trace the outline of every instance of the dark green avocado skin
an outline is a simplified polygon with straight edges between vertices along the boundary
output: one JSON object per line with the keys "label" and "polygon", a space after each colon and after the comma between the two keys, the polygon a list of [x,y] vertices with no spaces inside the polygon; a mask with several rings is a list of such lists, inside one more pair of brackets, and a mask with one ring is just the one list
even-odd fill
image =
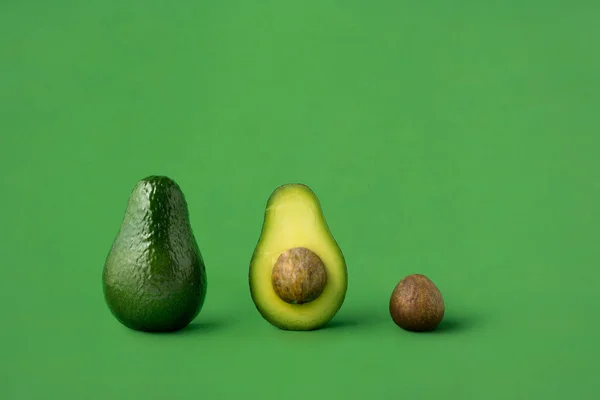
{"label": "dark green avocado skin", "polygon": [[124,325],[135,330],[150,332],[166,332],[180,330],[189,324],[201,311],[206,297],[207,283],[205,264],[191,228],[186,200],[179,186],[172,179],[162,176],[151,176],[139,181],[131,193],[123,221],[106,260],[103,272],[103,289],[105,300],[112,314]]}

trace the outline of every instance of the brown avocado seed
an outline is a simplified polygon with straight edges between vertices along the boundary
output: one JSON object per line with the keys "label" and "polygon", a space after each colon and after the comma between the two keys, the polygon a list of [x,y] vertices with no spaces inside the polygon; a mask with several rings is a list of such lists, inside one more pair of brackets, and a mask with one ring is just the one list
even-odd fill
{"label": "brown avocado seed", "polygon": [[299,247],[287,250],[280,255],[274,265],[272,273],[272,284],[275,291],[280,298],[284,301],[291,304],[301,304],[311,302],[320,296],[324,289],[327,281],[327,275],[325,267],[321,259],[313,252],[306,248]]}
{"label": "brown avocado seed", "polygon": [[389,311],[395,324],[401,328],[409,331],[418,332],[433,331],[443,319],[445,308],[444,302],[441,293],[433,282],[425,276],[420,274],[413,274],[405,277],[396,285],[391,296],[389,306]]}

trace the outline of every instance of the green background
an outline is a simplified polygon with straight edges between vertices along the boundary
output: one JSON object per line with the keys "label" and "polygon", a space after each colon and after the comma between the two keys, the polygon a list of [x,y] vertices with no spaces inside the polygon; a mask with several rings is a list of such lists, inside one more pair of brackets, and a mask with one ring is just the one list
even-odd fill
{"label": "green background", "polygon": [[[600,3],[592,1],[245,1],[3,1],[0,6],[0,47],[1,295],[0,399],[100,398],[163,399],[461,398],[486,399],[595,398],[600,387],[597,369],[599,313],[600,87]],[[138,180],[150,174],[167,174],[181,185],[189,204],[193,227],[208,268],[208,298],[196,322],[177,334],[151,335],[127,330],[111,316],[102,298],[101,276],[104,260],[119,227],[129,193]],[[329,328],[314,332],[281,332],[261,319],[251,302],[247,280],[248,264],[261,229],[265,202],[277,185],[290,182],[304,182],[318,194],[330,227],[346,256],[350,280],[346,301]],[[426,273],[439,287],[446,299],[447,316],[436,334],[411,334],[393,326],[386,307],[394,284],[409,273]]]}

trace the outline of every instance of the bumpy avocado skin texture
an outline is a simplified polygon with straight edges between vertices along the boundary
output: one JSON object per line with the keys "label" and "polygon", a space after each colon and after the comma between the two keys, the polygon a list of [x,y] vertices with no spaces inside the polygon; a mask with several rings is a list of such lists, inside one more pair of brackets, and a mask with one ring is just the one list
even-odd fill
{"label": "bumpy avocado skin texture", "polygon": [[172,179],[162,176],[151,176],[139,181],[131,193],[122,223],[105,263],[102,276],[105,301],[113,315],[124,325],[135,330],[150,332],[167,332],[180,330],[189,324],[201,311],[206,297],[207,279],[204,261],[192,231],[187,204],[181,189]]}
{"label": "bumpy avocado skin texture", "polygon": [[[344,302],[348,285],[348,275],[346,263],[342,251],[333,236],[324,217],[320,202],[314,192],[304,184],[294,183],[280,186],[272,193],[267,202],[261,233],[250,262],[249,275],[249,283],[251,298],[261,316],[272,325],[283,330],[298,331],[316,330],[325,327],[341,308]],[[304,247],[312,251],[321,258],[326,268],[327,280],[324,290],[317,299],[305,304],[288,304],[278,297],[273,288],[271,279],[273,267],[280,254],[286,250],[295,247]]]}

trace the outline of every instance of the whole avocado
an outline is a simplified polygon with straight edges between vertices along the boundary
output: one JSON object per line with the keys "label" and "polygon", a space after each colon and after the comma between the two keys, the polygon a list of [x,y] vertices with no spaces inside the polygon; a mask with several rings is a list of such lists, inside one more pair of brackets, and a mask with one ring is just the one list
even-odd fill
{"label": "whole avocado", "polygon": [[205,264],[191,228],[188,208],[184,195],[177,183],[165,176],[150,176],[137,183],[130,195],[122,223],[105,262],[102,279],[105,300],[114,317],[130,329],[149,332],[167,332],[180,330],[188,325],[200,312],[205,301],[207,290],[207,280]]}

